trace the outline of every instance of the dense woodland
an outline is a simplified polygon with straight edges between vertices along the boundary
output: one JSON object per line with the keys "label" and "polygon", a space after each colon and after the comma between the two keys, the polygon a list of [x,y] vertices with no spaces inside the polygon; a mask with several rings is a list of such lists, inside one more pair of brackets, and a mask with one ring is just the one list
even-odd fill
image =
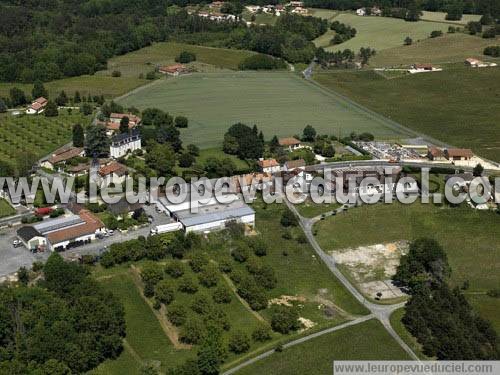
{"label": "dense woodland", "polygon": [[447,279],[451,273],[446,254],[440,245],[434,239],[416,239],[410,246],[409,253],[401,258],[401,262],[394,279],[409,288],[411,297],[405,308],[403,322],[407,328],[422,346],[424,354],[430,357],[435,357],[440,360],[492,360],[500,358],[497,335],[490,323],[479,316],[473,310],[459,288],[452,289],[447,283]]}
{"label": "dense woodland", "polygon": [[142,48],[158,41],[179,40],[191,43],[252,50],[284,58],[291,62],[309,62],[314,55],[315,47],[310,41],[327,30],[327,22],[316,18],[291,15],[280,17],[276,26],[247,28],[243,22],[218,22],[187,14],[185,10],[170,6],[173,2],[161,0],[140,1],[136,0],[123,1],[103,0],[80,1],[68,0],[48,0],[39,2],[29,1],[1,0],[0,5],[0,81],[21,82],[48,81],[61,78],[93,73],[106,68],[108,58]]}
{"label": "dense woodland", "polygon": [[122,338],[125,334],[124,308],[111,294],[103,291],[98,284],[89,277],[85,268],[75,263],[67,263],[55,252],[49,258],[42,270],[42,276],[36,284],[28,286],[30,278],[27,269],[20,269],[20,285],[16,286],[1,285],[0,291],[0,374],[60,374],[83,373],[94,368],[107,358],[116,358],[122,350]]}

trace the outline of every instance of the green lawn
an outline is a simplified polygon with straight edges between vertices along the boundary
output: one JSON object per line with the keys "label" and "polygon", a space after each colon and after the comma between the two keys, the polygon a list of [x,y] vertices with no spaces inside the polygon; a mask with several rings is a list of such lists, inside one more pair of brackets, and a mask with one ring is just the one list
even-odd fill
{"label": "green lawn", "polygon": [[[259,14],[255,13],[256,18],[254,22],[257,25],[261,25],[263,24],[268,25],[272,25],[276,24],[278,17],[274,16],[275,15],[265,13],[261,13]],[[251,22],[252,13],[247,10],[244,10],[242,14],[244,20],[248,22]]]}
{"label": "green lawn", "polygon": [[126,106],[135,106],[141,109],[148,107],[156,107],[167,111],[174,115],[186,115],[190,121],[189,129],[181,130],[182,139],[186,143],[193,143],[205,148],[220,147],[225,131],[233,124],[240,121],[251,125],[256,124],[263,132],[268,140],[275,134],[279,136],[290,136],[300,132],[308,124],[314,126],[319,133],[338,134],[340,129],[343,135],[355,131],[359,132],[368,131],[380,138],[398,138],[407,137],[406,133],[393,128],[386,122],[348,103],[341,98],[306,81],[292,73],[248,72],[229,73],[197,74],[164,80],[126,97],[118,102]]}
{"label": "green lawn", "polygon": [[212,148],[200,150],[200,155],[196,159],[196,163],[204,164],[208,158],[224,159],[227,158],[233,161],[238,169],[244,169],[249,167],[247,162],[238,158],[237,156],[224,153],[221,148]]}
{"label": "green lawn", "polygon": [[472,293],[470,294],[466,291],[464,291],[468,301],[482,317],[490,321],[497,333],[500,333],[500,298],[496,298],[490,297],[485,294],[476,294]]}
{"label": "green lawn", "polygon": [[461,25],[465,25],[469,22],[474,21],[479,21],[482,15],[463,14],[461,19],[456,21],[445,20],[446,12],[437,12],[423,11],[422,13],[421,19],[426,21],[443,22],[456,24]]}
{"label": "green lawn", "polygon": [[345,95],[365,106],[390,118],[414,130],[459,147],[471,148],[480,155],[500,162],[500,124],[494,120],[500,117],[500,108],[497,104],[497,98],[500,94],[500,68],[469,69],[463,66],[449,68],[443,72],[409,75],[396,79],[386,79],[372,72],[317,73],[314,77],[319,83]]}
{"label": "green lawn", "polygon": [[38,157],[43,157],[71,140],[72,127],[75,123],[79,123],[85,126],[90,122],[90,117],[83,116],[77,110],[70,115],[62,113],[57,117],[33,116],[24,115],[18,116],[6,116],[0,118],[0,158],[3,160],[10,160],[12,161],[21,156],[23,152],[32,152]]}
{"label": "green lawn", "polygon": [[344,23],[356,28],[357,32],[355,37],[341,44],[328,47],[327,49],[332,51],[348,49],[357,51],[362,47],[369,47],[374,48],[378,52],[382,50],[402,45],[405,38],[409,36],[415,41],[428,38],[431,32],[435,30],[447,31],[449,24],[436,22],[426,22],[422,21],[416,22],[407,22],[401,19],[382,17],[364,17],[358,16],[353,13],[341,13],[332,20]]}
{"label": "green lawn", "polygon": [[441,37],[425,39],[418,42],[415,39],[413,44],[409,46],[400,45],[396,47],[383,50],[370,59],[370,67],[376,67],[381,66],[385,67],[402,65],[406,67],[414,63],[431,63],[436,64],[459,63],[463,64],[466,58],[471,57],[477,58],[481,60],[488,60],[487,56],[482,55],[484,48],[488,46],[498,44],[496,41],[462,33],[456,33],[454,34],[445,34]]}
{"label": "green lawn", "polygon": [[333,360],[410,360],[407,355],[385,330],[381,324],[374,319],[369,321],[328,334],[319,337],[284,350],[280,353],[276,353],[237,372],[238,375],[263,374],[285,374],[289,375],[316,374],[320,375],[333,374]]}
{"label": "green lawn", "polygon": [[176,350],[164,333],[157,319],[149,306],[145,303],[133,281],[130,272],[124,267],[120,267],[121,272],[112,272],[109,278],[102,278],[100,282],[104,288],[112,292],[124,304],[127,332],[126,339],[128,347],[117,360],[107,361],[96,370],[95,374],[113,374],[134,373],[142,364],[138,362],[139,358],[143,364],[152,361],[159,361],[163,370],[169,367],[180,364],[186,359],[192,357],[193,353],[188,350]]}
{"label": "green lawn", "polygon": [[401,321],[403,317],[405,312],[404,308],[399,308],[401,309],[396,310],[391,314],[390,318],[390,322],[392,327],[405,342],[415,353],[420,359],[425,360],[429,358],[423,354],[422,351],[421,345],[417,342],[416,338],[412,336],[410,332],[409,332]]}
{"label": "green lawn", "polygon": [[325,204],[318,204],[309,199],[300,204],[295,206],[301,215],[307,218],[312,218],[325,213],[335,210],[341,206],[337,203]]}
{"label": "green lawn", "polygon": [[[189,64],[199,69],[212,71],[216,68],[237,70],[239,63],[249,56],[253,55],[255,52],[207,47],[187,44],[170,42],[163,42],[161,43],[156,43],[151,46],[120,56],[112,58],[108,62],[108,70],[96,73],[100,75],[110,76],[113,71],[117,70],[122,73],[122,78],[127,77],[137,78],[141,73],[145,74],[155,69],[155,66],[167,65],[175,63],[175,58],[183,51],[188,51],[196,54],[196,62]],[[211,67],[207,67],[201,65],[210,65]]]}
{"label": "green lawn", "polygon": [[16,211],[5,199],[0,198],[0,218],[13,215],[17,212]]}

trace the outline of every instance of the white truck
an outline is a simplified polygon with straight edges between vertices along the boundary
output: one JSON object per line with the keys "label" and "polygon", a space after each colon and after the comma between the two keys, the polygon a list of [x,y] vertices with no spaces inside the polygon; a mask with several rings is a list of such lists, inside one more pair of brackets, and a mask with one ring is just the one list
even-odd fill
{"label": "white truck", "polygon": [[155,235],[165,233],[176,231],[182,229],[182,224],[179,222],[175,222],[173,223],[172,223],[161,225],[156,226],[152,228],[151,229],[151,235]]}

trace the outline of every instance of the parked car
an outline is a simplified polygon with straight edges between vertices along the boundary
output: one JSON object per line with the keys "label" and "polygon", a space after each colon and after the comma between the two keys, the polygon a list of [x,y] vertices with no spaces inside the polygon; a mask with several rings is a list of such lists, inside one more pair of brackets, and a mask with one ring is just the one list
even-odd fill
{"label": "parked car", "polygon": [[22,242],[20,240],[16,239],[17,240],[14,240],[12,244],[14,248],[16,248],[22,246]]}

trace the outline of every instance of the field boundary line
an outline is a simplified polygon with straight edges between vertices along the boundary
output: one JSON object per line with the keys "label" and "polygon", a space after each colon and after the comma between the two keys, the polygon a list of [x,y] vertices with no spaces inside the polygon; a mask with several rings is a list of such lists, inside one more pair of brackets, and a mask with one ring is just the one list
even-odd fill
{"label": "field boundary line", "polygon": [[254,311],[246,301],[240,297],[235,286],[228,276],[225,274],[222,275],[231,290],[239,301],[251,314],[255,316],[256,319],[267,324],[268,324],[266,320],[256,311]]}
{"label": "field boundary line", "polygon": [[164,314],[166,310],[164,306],[158,311],[154,309],[151,302],[146,298],[142,292],[142,283],[139,278],[140,278],[137,267],[131,264],[130,272],[134,283],[141,297],[150,308],[157,319],[164,333],[168,337],[175,349],[191,349],[191,345],[184,344],[179,341],[177,329],[166,319]]}

